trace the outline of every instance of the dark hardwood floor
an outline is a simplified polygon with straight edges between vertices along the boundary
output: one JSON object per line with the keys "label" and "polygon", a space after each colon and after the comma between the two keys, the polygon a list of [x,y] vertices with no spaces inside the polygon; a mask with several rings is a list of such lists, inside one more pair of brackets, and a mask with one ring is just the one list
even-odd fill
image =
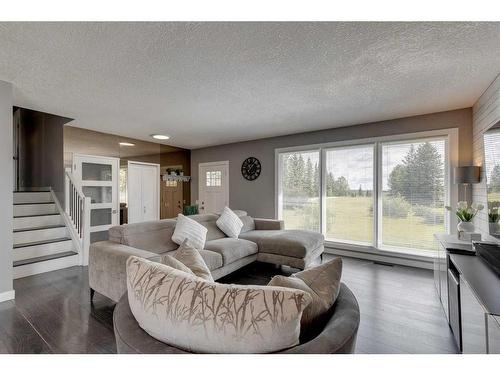
{"label": "dark hardwood floor", "polygon": [[[0,353],[116,353],[112,323],[113,303],[96,292],[93,307],[89,301],[87,269],[82,267],[74,267],[66,269],[15,280],[16,300],[0,303]],[[457,350],[434,289],[432,271],[406,267],[378,265],[368,261],[344,258],[343,282],[349,286],[356,296],[360,305],[361,320],[356,349],[357,353],[456,353]],[[292,271],[260,263],[254,263],[225,278],[220,282],[247,284],[266,284],[275,273],[287,274]]]}

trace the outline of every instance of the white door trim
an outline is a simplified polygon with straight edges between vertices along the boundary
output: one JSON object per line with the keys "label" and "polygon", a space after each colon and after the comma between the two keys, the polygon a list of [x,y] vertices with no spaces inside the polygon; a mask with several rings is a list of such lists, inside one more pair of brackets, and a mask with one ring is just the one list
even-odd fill
{"label": "white door trim", "polygon": [[200,168],[201,167],[211,166],[218,165],[224,165],[229,166],[229,162],[227,159],[226,161],[210,162],[199,163],[199,170]]}
{"label": "white door trim", "polygon": [[207,167],[221,165],[225,166],[227,171],[227,175],[225,181],[225,187],[227,202],[228,207],[229,205],[230,200],[229,185],[229,172],[230,174],[229,165],[229,160],[224,160],[226,161],[207,162],[201,163],[198,164],[198,200],[197,204],[200,201],[202,184],[201,185],[202,180],[201,175],[201,170],[203,167]]}
{"label": "white door trim", "polygon": [[74,161],[76,157],[86,158],[103,159],[114,160],[118,162],[119,165],[120,158],[113,157],[109,156],[103,156],[86,154],[78,153],[73,153],[72,161],[73,163],[72,168],[71,168],[73,173],[74,171],[74,166],[75,168]]}
{"label": "white door trim", "polygon": [[[155,184],[156,188],[156,200],[155,204],[156,208],[156,212],[155,219],[158,220],[160,219],[160,168],[160,164],[154,163],[131,161],[129,160],[127,164],[128,171],[127,172],[127,189],[128,191],[129,182],[129,169],[131,165],[140,165],[151,166],[155,167],[156,171],[156,179],[157,183]],[[127,202],[128,207],[130,203],[131,202]],[[127,190],[127,196],[129,196],[128,192]]]}
{"label": "white door trim", "polygon": [[[119,184],[119,179],[120,159],[115,157],[85,154],[79,153],[73,153],[72,159],[71,172],[79,182],[82,188],[85,186],[110,186],[113,188],[112,192],[115,200],[115,204],[111,203],[91,203],[91,209],[109,208],[116,213],[112,213],[112,220],[111,224],[99,227],[101,228],[97,231],[103,231],[120,224],[120,207]],[[93,161],[96,163],[109,161],[115,167],[114,176],[115,181],[90,181],[82,181],[82,170],[81,165],[78,171],[76,171],[76,161],[78,158]],[[89,231],[94,232],[96,227],[91,227]]]}

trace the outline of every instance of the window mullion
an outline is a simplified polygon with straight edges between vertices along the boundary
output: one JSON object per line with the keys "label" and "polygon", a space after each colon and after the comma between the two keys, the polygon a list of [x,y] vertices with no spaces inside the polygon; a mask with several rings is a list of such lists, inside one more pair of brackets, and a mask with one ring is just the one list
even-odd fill
{"label": "window mullion", "polygon": [[380,142],[375,142],[375,151],[374,174],[374,192],[373,196],[374,216],[374,248],[378,250],[380,248],[382,239],[382,189],[382,146]]}
{"label": "window mullion", "polygon": [[320,230],[323,235],[326,236],[326,228],[327,224],[326,215],[326,177],[325,179],[326,173],[326,149],[320,149],[320,158],[319,162],[320,178]]}

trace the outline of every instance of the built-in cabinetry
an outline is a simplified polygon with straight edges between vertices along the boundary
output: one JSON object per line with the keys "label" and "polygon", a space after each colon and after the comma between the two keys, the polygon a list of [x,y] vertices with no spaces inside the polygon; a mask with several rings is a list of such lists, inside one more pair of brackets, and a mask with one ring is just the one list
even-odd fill
{"label": "built-in cabinetry", "polygon": [[500,353],[500,317],[498,316],[489,315],[487,323],[488,325],[488,346],[489,352],[494,353]]}
{"label": "built-in cabinetry", "polygon": [[434,262],[434,276],[437,290],[448,321],[458,346],[462,353],[500,353],[500,277],[494,273],[484,261],[473,253],[472,244],[458,240],[456,236],[444,235],[435,235],[440,247]]}
{"label": "built-in cabinetry", "polygon": [[460,305],[462,337],[462,352],[470,354],[479,354],[487,352],[486,345],[486,316],[483,308],[466,281],[462,277],[460,280]]}
{"label": "built-in cabinetry", "polygon": [[436,256],[434,260],[434,278],[437,290],[447,319],[449,319],[448,294],[448,274],[447,253],[446,249],[440,241],[439,244]]}

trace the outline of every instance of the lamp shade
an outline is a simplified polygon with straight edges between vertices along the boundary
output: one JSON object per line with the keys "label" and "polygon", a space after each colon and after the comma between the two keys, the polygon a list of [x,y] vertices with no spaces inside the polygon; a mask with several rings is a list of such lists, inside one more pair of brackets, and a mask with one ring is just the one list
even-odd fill
{"label": "lamp shade", "polygon": [[454,180],[456,184],[472,184],[480,182],[480,167],[476,166],[466,166],[462,167],[454,167]]}

